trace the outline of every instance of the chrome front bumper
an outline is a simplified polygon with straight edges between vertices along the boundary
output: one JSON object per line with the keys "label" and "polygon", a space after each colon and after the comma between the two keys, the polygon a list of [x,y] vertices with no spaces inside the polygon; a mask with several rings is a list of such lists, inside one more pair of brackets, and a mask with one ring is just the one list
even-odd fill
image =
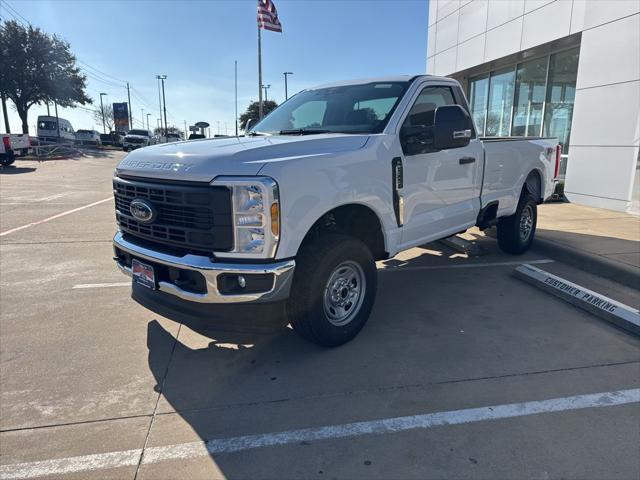
{"label": "chrome front bumper", "polygon": [[[116,263],[119,269],[128,276],[132,275],[131,268],[125,265],[119,257],[118,250],[126,253],[141,260],[147,260],[154,263],[185,270],[197,271],[205,277],[207,293],[196,293],[185,290],[173,283],[165,281],[158,281],[158,290],[184,300],[200,303],[255,303],[274,302],[286,299],[289,295],[296,261],[292,260],[261,264],[225,263],[212,262],[210,258],[203,256],[188,254],[181,257],[154,251],[123,238],[122,232],[117,232],[113,240]],[[223,274],[247,275],[254,274],[274,274],[274,283],[270,290],[256,293],[234,294],[222,294],[217,287],[217,276]]]}

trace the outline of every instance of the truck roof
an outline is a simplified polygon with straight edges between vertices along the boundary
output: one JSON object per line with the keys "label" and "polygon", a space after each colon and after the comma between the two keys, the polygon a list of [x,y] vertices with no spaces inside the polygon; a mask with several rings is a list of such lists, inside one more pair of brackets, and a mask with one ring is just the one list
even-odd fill
{"label": "truck roof", "polygon": [[339,81],[320,85],[309,89],[309,90],[313,90],[340,86],[355,85],[374,83],[397,82],[404,82],[411,81],[418,78],[431,78],[446,79],[446,77],[442,77],[430,75],[398,75],[394,76],[386,76],[349,80]]}

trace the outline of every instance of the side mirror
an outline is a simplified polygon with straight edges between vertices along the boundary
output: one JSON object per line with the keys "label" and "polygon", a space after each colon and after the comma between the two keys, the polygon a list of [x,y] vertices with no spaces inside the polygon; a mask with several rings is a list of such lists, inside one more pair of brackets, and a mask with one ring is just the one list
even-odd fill
{"label": "side mirror", "polygon": [[416,125],[414,126],[405,126],[401,128],[400,135],[401,146],[405,155],[414,155],[433,150],[434,135],[432,126],[420,125]]}
{"label": "side mirror", "polygon": [[473,130],[471,119],[468,113],[460,105],[448,105],[436,108],[434,119],[434,135],[433,144],[435,149],[439,150],[463,147],[469,144]]}
{"label": "side mirror", "polygon": [[249,132],[258,122],[258,120],[253,118],[247,121],[245,127],[245,132]]}

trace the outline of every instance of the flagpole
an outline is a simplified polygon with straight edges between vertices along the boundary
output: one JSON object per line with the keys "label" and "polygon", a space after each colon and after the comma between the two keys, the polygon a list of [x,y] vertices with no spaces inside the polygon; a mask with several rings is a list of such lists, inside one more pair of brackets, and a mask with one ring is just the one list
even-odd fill
{"label": "flagpole", "polygon": [[262,70],[261,47],[261,32],[260,25],[258,25],[258,77],[259,83],[258,81],[259,97],[258,95],[259,103],[259,119],[261,120],[263,117],[263,112],[262,89]]}
{"label": "flagpole", "polygon": [[235,136],[238,137],[238,101],[237,80],[237,61],[236,59],[234,67],[235,79],[235,117],[234,121],[235,127]]}

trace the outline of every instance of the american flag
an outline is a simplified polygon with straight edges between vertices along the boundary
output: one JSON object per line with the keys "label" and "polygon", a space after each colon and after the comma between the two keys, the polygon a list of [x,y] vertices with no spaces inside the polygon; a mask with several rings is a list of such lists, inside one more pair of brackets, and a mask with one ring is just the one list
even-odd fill
{"label": "american flag", "polygon": [[271,0],[258,0],[257,11],[257,19],[258,27],[264,29],[277,32],[282,32],[282,27],[278,18],[276,7]]}

